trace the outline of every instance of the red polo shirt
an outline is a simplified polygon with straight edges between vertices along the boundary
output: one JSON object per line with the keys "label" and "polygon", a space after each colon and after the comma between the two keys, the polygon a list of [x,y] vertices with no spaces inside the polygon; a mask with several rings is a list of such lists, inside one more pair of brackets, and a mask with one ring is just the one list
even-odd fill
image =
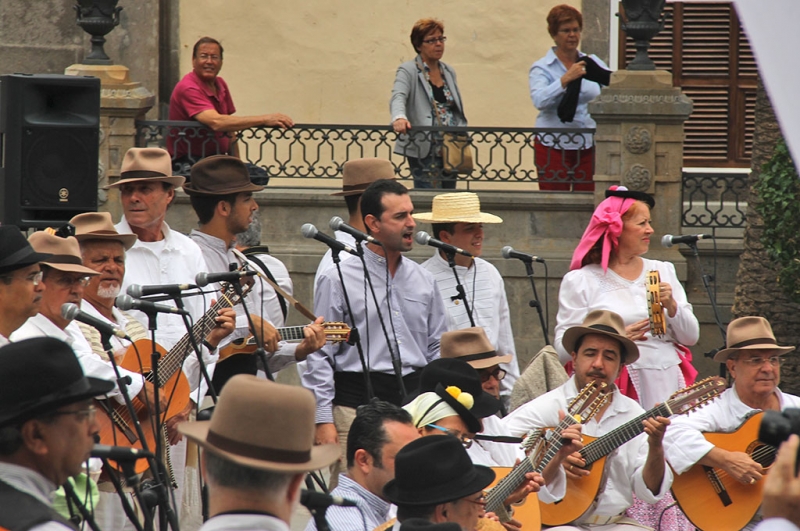
{"label": "red polo shirt", "polygon": [[[207,110],[216,110],[219,114],[230,115],[234,114],[236,110],[226,82],[219,76],[215,79],[217,94],[213,94],[193,71],[185,75],[175,87],[170,98],[169,115],[169,121],[189,121],[194,120],[196,115]],[[202,133],[195,139],[193,130],[188,131],[186,140],[176,137],[180,130],[167,131],[167,149],[174,158],[180,158],[190,152],[193,158],[200,158],[217,154],[228,154],[230,142],[228,134],[220,132],[214,134],[215,139],[206,133]],[[190,144],[191,150],[186,149]]]}

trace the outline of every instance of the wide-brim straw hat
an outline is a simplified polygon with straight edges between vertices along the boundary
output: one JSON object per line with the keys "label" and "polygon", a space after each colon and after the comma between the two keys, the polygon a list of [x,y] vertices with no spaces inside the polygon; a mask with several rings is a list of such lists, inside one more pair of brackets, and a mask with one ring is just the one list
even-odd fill
{"label": "wide-brim straw hat", "polygon": [[114,388],[114,382],[85,376],[81,366],[72,348],[65,342],[49,337],[38,337],[11,343],[0,348],[0,427],[16,424],[62,407],[108,393]]}
{"label": "wide-brim straw hat", "polygon": [[41,263],[61,271],[79,273],[87,275],[99,275],[98,272],[82,265],[83,263],[78,240],[73,236],[63,238],[43,231],[32,233],[28,240],[33,249],[38,252],[51,254],[50,258],[42,261]]}
{"label": "wide-brim straw hat", "polygon": [[616,313],[606,310],[594,310],[587,315],[582,325],[571,327],[566,331],[562,339],[562,345],[568,353],[574,352],[577,341],[586,334],[597,334],[607,336],[617,340],[621,343],[624,351],[624,365],[630,365],[639,359],[639,350],[635,343],[625,335],[625,327],[623,319]]}
{"label": "wide-brim straw hat", "polygon": [[384,486],[383,493],[386,499],[399,506],[435,505],[457,500],[481,491],[487,487],[495,478],[495,472],[489,467],[473,464],[462,444],[455,436],[432,436],[417,439],[404,446],[397,454],[395,460],[395,477]]}
{"label": "wide-brim straw hat", "polygon": [[227,155],[216,155],[201,159],[191,167],[190,182],[182,186],[185,193],[192,195],[203,195],[210,196],[262,191],[264,187],[252,183],[246,166],[239,158]]}
{"label": "wide-brim straw hat", "polygon": [[440,194],[433,198],[431,212],[412,214],[415,220],[432,223],[503,223],[502,218],[488,213],[480,212],[480,202],[478,194],[471,192],[457,192]]}
{"label": "wide-brim straw hat", "polygon": [[0,274],[8,273],[43,261],[51,257],[49,254],[36,252],[17,226],[11,225],[4,225],[0,227]]}
{"label": "wide-brim straw hat", "polygon": [[727,348],[719,351],[713,358],[715,362],[725,362],[730,356],[745,350],[766,350],[778,355],[782,355],[794,350],[796,346],[779,346],[770,324],[765,318],[756,316],[740,317],[730,322],[727,328],[726,341]]}
{"label": "wide-brim straw hat", "polygon": [[475,369],[485,369],[501,363],[508,363],[512,361],[513,355],[498,356],[494,347],[490,342],[483,327],[472,327],[443,333],[440,339],[440,358],[456,358],[466,362]]}
{"label": "wide-brim straw hat", "polygon": [[360,159],[355,159],[345,162],[342,172],[342,191],[330,194],[336,196],[349,196],[362,194],[371,183],[377,180],[384,179],[396,179],[393,164],[388,160],[376,158],[364,158]]}
{"label": "wide-brim straw hat", "polygon": [[75,228],[75,237],[79,243],[88,240],[98,240],[119,241],[127,251],[134,245],[138,238],[135,234],[122,234],[118,233],[113,223],[110,212],[90,212],[77,215],[72,218],[70,222]]}
{"label": "wide-brim straw hat", "polygon": [[167,182],[175,187],[180,187],[185,183],[185,177],[172,175],[172,161],[168,151],[158,148],[131,148],[125,153],[120,170],[120,180],[105,187],[103,189],[115,188],[128,183],[147,181]]}
{"label": "wide-brim straw hat", "polygon": [[339,458],[341,451],[338,444],[314,445],[316,402],[311,392],[301,387],[279,384],[247,375],[240,374],[231,378],[221,391],[217,405],[210,421],[186,422],[178,426],[179,431],[203,448],[225,459],[249,468],[282,472],[307,472],[328,466]]}

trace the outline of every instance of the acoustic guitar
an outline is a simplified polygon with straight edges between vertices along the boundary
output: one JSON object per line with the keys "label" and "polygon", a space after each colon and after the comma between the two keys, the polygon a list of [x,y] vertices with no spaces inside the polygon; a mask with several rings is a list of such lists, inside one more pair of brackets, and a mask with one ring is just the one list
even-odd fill
{"label": "acoustic guitar", "polygon": [[643,421],[648,418],[663,417],[684,414],[699,408],[718,397],[726,389],[726,381],[719,377],[711,377],[700,381],[675,393],[665,403],[660,404],[599,438],[583,435],[585,445],[579,452],[586,463],[585,469],[590,471],[589,475],[578,479],[567,477],[566,493],[563,499],[555,503],[540,502],[541,519],[543,524],[549,526],[560,526],[576,521],[590,509],[599,492],[603,477],[606,457],[617,448],[644,432]]}
{"label": "acoustic guitar", "polygon": [[[755,515],[761,505],[763,494],[764,478],[752,484],[744,484],[731,477],[722,469],[696,464],[684,473],[675,476],[672,487],[672,492],[681,509],[695,526],[702,530],[743,529]],[[718,447],[729,451],[744,452],[767,470],[774,461],[777,448],[758,441],[758,432],[764,412],[758,412],[747,419],[734,433],[704,433],[706,440]]]}
{"label": "acoustic guitar", "polygon": [[[181,368],[187,356],[194,353],[188,332],[168,352],[159,345],[155,347],[159,354],[158,373],[158,382],[155,382],[151,361],[152,343],[148,338],[136,341],[127,350],[119,366],[133,372],[144,374],[146,380],[158,386],[160,395],[170,398],[168,408],[160,413],[161,423],[183,411],[189,403],[190,386]],[[100,443],[142,449],[142,444],[126,406],[113,398],[95,401],[98,408],[97,420],[100,427]],[[198,342],[202,341],[216,324],[215,319],[221,309],[235,306],[242,300],[231,286],[227,285],[219,299],[193,326],[192,333]],[[132,402],[145,437],[147,448],[151,451],[155,450],[156,424],[148,406],[137,397],[133,397]],[[135,461],[135,470],[138,474],[148,469],[147,460],[142,459]],[[111,461],[113,467],[120,469],[117,463]],[[248,292],[245,288],[243,296]]]}
{"label": "acoustic guitar", "polygon": [[[562,445],[561,432],[572,425],[582,423],[591,418],[600,410],[610,397],[608,385],[604,383],[589,382],[568,405],[568,412],[556,428],[546,433],[542,430],[535,430],[528,434],[523,445],[532,449],[525,459],[511,469],[494,468],[497,476],[486,496],[486,511],[496,513],[501,522],[509,522],[512,516],[505,510],[505,500],[526,481],[525,474],[532,472],[541,473],[559,451]],[[515,505],[513,518],[521,522],[526,531],[539,531],[541,527],[538,499],[535,493],[531,493],[521,505]]]}
{"label": "acoustic guitar", "polygon": [[[222,361],[234,355],[243,354],[251,354],[255,352],[257,345],[255,339],[252,335],[245,338],[241,338],[233,341],[219,351],[219,361]],[[326,342],[346,342],[349,338],[350,328],[346,323],[340,322],[327,322],[322,324],[326,338]],[[304,339],[304,326],[290,326],[276,329],[282,341],[300,341]]]}

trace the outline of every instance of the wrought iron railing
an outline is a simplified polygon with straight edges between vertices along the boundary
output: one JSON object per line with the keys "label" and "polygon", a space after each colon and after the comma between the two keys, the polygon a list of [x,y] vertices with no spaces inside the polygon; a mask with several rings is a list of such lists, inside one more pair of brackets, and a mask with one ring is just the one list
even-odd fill
{"label": "wrought iron railing", "polygon": [[[594,129],[565,129],[561,130],[528,128],[470,127],[462,128],[414,127],[407,137],[407,146],[395,154],[395,146],[399,135],[388,126],[298,124],[290,129],[268,128],[250,128],[230,135],[237,138],[240,157],[267,178],[312,179],[329,179],[341,177],[342,165],[350,159],[368,157],[385,158],[393,163],[396,176],[401,179],[414,179],[404,155],[417,154],[420,147],[425,151],[432,142],[434,152],[446,155],[441,142],[443,134],[465,134],[468,141],[465,149],[470,151],[473,161],[473,171],[459,175],[460,182],[541,183],[547,180],[553,181],[540,187],[570,189],[573,183],[591,179],[594,171],[594,150],[585,151],[582,159],[576,156],[576,150],[589,149],[593,145]],[[163,146],[172,152],[176,173],[186,174],[193,163],[203,157],[221,152],[230,139],[195,122],[141,121],[137,123],[137,146]],[[440,166],[433,164],[425,167],[422,178],[447,179]]]}
{"label": "wrought iron railing", "polygon": [[747,203],[749,190],[747,173],[695,173],[683,172],[682,199],[682,221],[683,227],[715,230],[722,229],[741,229],[745,228]]}

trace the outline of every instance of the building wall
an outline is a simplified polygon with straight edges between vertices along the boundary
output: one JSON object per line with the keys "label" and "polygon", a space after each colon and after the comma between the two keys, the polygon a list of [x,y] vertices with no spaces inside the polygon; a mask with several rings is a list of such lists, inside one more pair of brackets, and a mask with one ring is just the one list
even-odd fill
{"label": "building wall", "polygon": [[[547,32],[545,18],[551,7],[561,2],[554,0],[532,2],[523,0],[494,1],[412,0],[401,2],[377,2],[373,0],[307,0],[303,2],[285,2],[277,0],[244,0],[223,4],[216,0],[180,0],[179,18],[180,66],[182,74],[191,70],[191,45],[205,34],[220,39],[225,49],[222,75],[230,86],[240,115],[280,111],[289,115],[298,123],[380,124],[389,122],[388,102],[397,65],[416,56],[408,38],[413,24],[418,18],[433,17],[443,20],[448,40],[443,60],[455,67],[467,117],[471,125],[524,127],[533,125],[536,114],[528,94],[527,74],[531,63],[542,56],[553,42]],[[592,28],[599,28],[604,16],[593,17]]]}

